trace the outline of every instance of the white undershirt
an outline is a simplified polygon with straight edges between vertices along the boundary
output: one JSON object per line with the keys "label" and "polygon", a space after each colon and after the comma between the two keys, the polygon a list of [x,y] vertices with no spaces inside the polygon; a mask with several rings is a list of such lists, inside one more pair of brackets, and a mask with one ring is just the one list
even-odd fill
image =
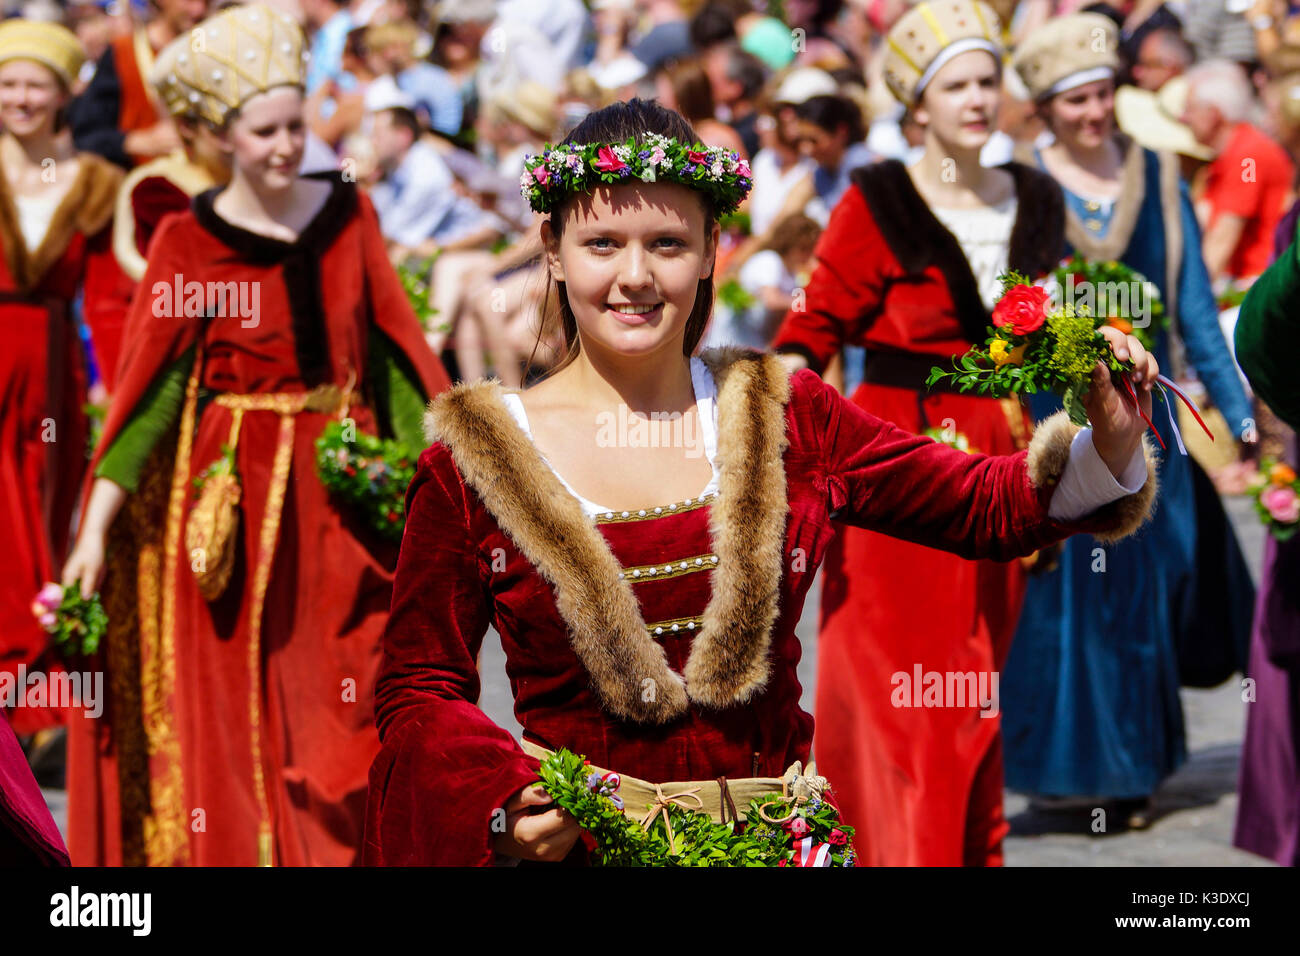
{"label": "white undershirt", "polygon": [[[1085,427],[1078,432],[1072,441],[1069,458],[1050,502],[1049,517],[1059,521],[1071,521],[1082,517],[1111,502],[1141,489],[1147,478],[1145,459],[1139,446],[1118,482],[1093,445],[1091,428]],[[717,417],[716,384],[708,368],[699,357],[691,357],[691,374],[704,450],[712,469],[712,477],[697,498],[718,493],[720,475],[717,464]],[[577,493],[564,477],[542,456],[543,460],[565,488],[580,504],[585,514],[591,518],[617,511],[592,502]],[[504,392],[503,397],[507,408],[518,425],[532,439],[532,434],[525,408],[518,393]]]}
{"label": "white undershirt", "polygon": [[[696,498],[718,493],[720,477],[716,461],[717,445],[717,419],[716,384],[708,368],[699,357],[692,357],[690,361],[692,384],[697,408],[696,415],[700,430],[699,439],[712,471],[711,479]],[[571,495],[578,500],[585,514],[591,518],[616,511],[590,501],[577,493],[565,478],[542,456],[544,461]],[[532,439],[532,433],[524,405],[518,393],[507,392],[503,395],[508,409],[523,431]]]}
{"label": "white undershirt", "polygon": [[19,227],[28,251],[36,251],[47,233],[54,214],[64,197],[60,194],[48,196],[13,196],[19,219]]}
{"label": "white undershirt", "polygon": [[1001,295],[1002,287],[998,277],[1008,269],[1010,236],[1014,227],[1018,203],[1015,195],[994,206],[981,208],[948,208],[932,206],[931,211],[957,240],[969,264],[985,307],[991,310]]}

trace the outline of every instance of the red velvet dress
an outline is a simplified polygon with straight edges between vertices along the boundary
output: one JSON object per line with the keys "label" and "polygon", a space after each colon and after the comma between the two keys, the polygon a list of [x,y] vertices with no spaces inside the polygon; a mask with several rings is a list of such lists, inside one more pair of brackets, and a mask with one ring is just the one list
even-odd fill
{"label": "red velvet dress", "polygon": [[968,455],[894,427],[846,401],[809,371],[788,377],[778,359],[739,349],[703,353],[717,381],[719,493],[704,502],[650,504],[642,511],[587,517],[509,414],[496,382],[458,386],[434,402],[428,425],[435,442],[422,456],[408,495],[408,512],[375,700],[383,747],[372,768],[364,856],[368,863],[485,865],[493,862],[491,820],[516,791],[535,780],[538,763],[478,709],[477,655],[489,623],[501,634],[518,720],[527,739],[550,748],[568,747],[601,766],[653,781],[780,775],[793,760],[808,760],[813,724],[799,706],[797,622],[809,587],[835,532],[831,514],[848,524],[973,557],[1011,559],[1079,530],[1117,527],[1121,499],[1072,524],[1047,518],[1051,489],[1068,455],[1069,427],[1035,437],[1057,451],[1055,471],[1040,457],[1032,472],[1026,453],[1000,457]]}
{"label": "red velvet dress", "polygon": [[[31,601],[44,583],[57,579],[66,553],[70,523],[86,462],[87,423],[82,407],[86,399],[86,367],[71,303],[83,290],[86,321],[95,323],[113,272],[109,225],[120,172],[98,157],[82,153],[77,178],[57,208],[39,248],[28,250],[7,180],[0,176],[0,378],[0,576],[0,672],[16,675],[20,665],[31,671],[62,667],[31,612]],[[57,708],[19,707],[5,712],[17,733],[28,734],[62,722]]]}
{"label": "red velvet dress", "polygon": [[[276,411],[245,411],[235,457],[242,493],[238,557],[226,592],[210,604],[201,596],[187,555],[170,536],[189,511],[191,478],[217,459],[230,434],[232,411],[215,399],[200,406],[179,502],[171,498],[172,460],[158,458],[124,508],[111,537],[105,593],[111,620],[104,660],[110,699],[103,719],[69,718],[69,845],[76,864],[350,864],[360,848],[367,770],[378,745],[371,702],[381,635],[388,611],[396,550],[330,497],[316,475],[314,442],[333,415],[307,410],[292,417],[292,433]],[[163,220],[127,324],[119,380],[96,461],[114,444],[153,384],[203,336],[202,389],[237,395],[308,392],[315,384],[353,385],[363,398],[348,409],[360,432],[377,431],[367,354],[377,328],[405,359],[426,396],[449,384],[388,262],[373,207],[355,186],[336,181],[331,198],[295,242],[285,243],[241,230],[215,216],[211,192],[197,198],[194,209]],[[158,282],[169,288],[177,275],[187,282],[244,282],[259,290],[260,307],[250,319],[229,308],[206,321],[191,315],[160,317]],[[270,508],[279,507],[278,528],[263,523]],[[135,536],[117,536],[123,522],[134,523]],[[269,577],[259,586],[256,569],[269,567]],[[284,488],[283,501],[270,500],[276,487]]]}
{"label": "red velvet dress", "polygon": [[[821,599],[814,753],[820,770],[836,783],[840,805],[859,828],[855,842],[864,862],[883,865],[1000,864],[1003,834],[1000,718],[981,714],[979,707],[899,708],[883,691],[897,672],[995,674],[1006,659],[1026,587],[1021,562],[965,559],[867,530],[845,529],[828,552]],[[927,208],[902,165],[891,160],[858,171],[820,239],[804,309],[788,313],[772,348],[804,354],[818,370],[845,344],[864,346],[869,357],[866,380],[851,398],[860,408],[915,434],[929,427],[955,429],[984,454],[1007,454],[1023,447],[1030,423],[1018,404],[951,393],[924,393],[925,371],[965,352],[991,322],[958,242]],[[1011,267],[1036,277],[1057,264],[1063,245],[1063,206],[1058,186],[1036,170],[1014,165],[1019,207],[1008,254]]]}

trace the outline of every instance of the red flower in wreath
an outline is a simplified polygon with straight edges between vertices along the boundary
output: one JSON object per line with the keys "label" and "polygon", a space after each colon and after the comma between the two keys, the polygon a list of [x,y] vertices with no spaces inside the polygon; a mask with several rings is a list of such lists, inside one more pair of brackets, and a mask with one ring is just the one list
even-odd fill
{"label": "red flower in wreath", "polygon": [[835,846],[844,846],[847,842],[847,835],[841,830],[835,827],[827,838],[827,842]]}
{"label": "red flower in wreath", "polygon": [[1037,286],[1017,285],[1008,290],[997,303],[992,314],[993,324],[998,327],[1010,327],[1013,334],[1026,335],[1036,331],[1044,324],[1046,316],[1046,307],[1049,297],[1045,290]]}
{"label": "red flower in wreath", "polygon": [[600,172],[618,172],[627,165],[616,155],[610,147],[601,147],[598,151],[598,158],[593,167]]}

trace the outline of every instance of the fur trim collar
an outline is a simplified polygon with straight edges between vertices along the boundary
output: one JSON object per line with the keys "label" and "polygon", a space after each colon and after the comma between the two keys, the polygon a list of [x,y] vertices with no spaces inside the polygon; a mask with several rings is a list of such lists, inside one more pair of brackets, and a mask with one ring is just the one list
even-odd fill
{"label": "fur trim collar", "polygon": [[[881,235],[906,272],[916,274],[933,264],[938,266],[948,285],[959,321],[969,341],[983,341],[991,318],[980,297],[978,286],[958,240],[931,211],[901,161],[885,160],[856,169],[850,177],[862,192]],[[1015,162],[999,167],[1014,176],[1017,199],[1016,217],[1008,247],[1008,267],[1036,279],[1057,266],[1064,250],[1064,200],[1058,184],[1043,172]]]}
{"label": "fur trim collar", "polygon": [[[518,427],[502,400],[503,387],[496,380],[458,385],[431,402],[426,417],[426,437],[447,446],[462,476],[500,526],[552,586],[573,647],[605,708],[620,719],[660,725],[680,717],[691,704],[718,709],[749,702],[762,692],[769,678],[771,630],[778,614],[784,536],[788,506],[783,456],[787,444],[785,414],[790,388],[788,374],[778,358],[742,349],[717,349],[700,355],[717,381],[719,494],[712,504],[710,524],[713,551],[719,556],[710,599],[682,676],[669,669],[663,648],[649,636],[630,584],[618,576],[621,569],[607,542],[545,463],[527,435]],[[655,682],[653,696],[642,693],[647,677]]]}
{"label": "fur trim collar", "polygon": [[116,166],[93,154],[82,152],[77,154],[78,164],[77,177],[56,208],[44,237],[36,250],[29,250],[21,231],[17,209],[7,177],[0,175],[0,233],[6,265],[20,292],[28,292],[37,287],[48,271],[63,255],[76,233],[92,237],[106,227],[113,213],[117,190],[123,174]]}

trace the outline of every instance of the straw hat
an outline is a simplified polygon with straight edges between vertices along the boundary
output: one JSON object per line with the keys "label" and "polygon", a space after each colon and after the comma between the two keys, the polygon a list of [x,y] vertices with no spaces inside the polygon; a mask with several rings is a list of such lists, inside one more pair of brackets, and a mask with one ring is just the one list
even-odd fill
{"label": "straw hat", "polygon": [[1014,58],[1014,68],[1028,88],[1034,100],[1042,100],[1078,86],[1116,75],[1120,65],[1118,53],[1119,40],[1118,31],[1113,21],[1103,15],[1092,13],[1080,13],[1054,19],[1037,29],[1018,45]]}
{"label": "straw hat", "polygon": [[1115,93],[1115,114],[1119,128],[1141,145],[1153,150],[1165,150],[1203,160],[1212,160],[1215,155],[1212,149],[1197,141],[1190,128],[1180,121],[1187,99],[1189,87],[1184,77],[1173,77],[1156,93],[1129,86],[1122,86]]}
{"label": "straw hat", "polygon": [[0,64],[15,59],[31,60],[46,66],[58,76],[65,88],[72,87],[85,60],[84,50],[76,35],[64,27],[55,23],[18,19],[11,19],[0,23]]}
{"label": "straw hat", "polygon": [[926,86],[941,67],[959,54],[976,49],[986,50],[1001,62],[1003,51],[1000,41],[1001,24],[995,11],[981,0],[925,0],[912,8],[897,21],[887,35],[884,62],[884,79],[893,96],[909,108],[918,101]]}
{"label": "straw hat", "polygon": [[489,104],[490,108],[506,119],[521,124],[534,133],[550,138],[555,133],[557,96],[550,90],[541,84],[531,81],[524,81],[493,97]]}

